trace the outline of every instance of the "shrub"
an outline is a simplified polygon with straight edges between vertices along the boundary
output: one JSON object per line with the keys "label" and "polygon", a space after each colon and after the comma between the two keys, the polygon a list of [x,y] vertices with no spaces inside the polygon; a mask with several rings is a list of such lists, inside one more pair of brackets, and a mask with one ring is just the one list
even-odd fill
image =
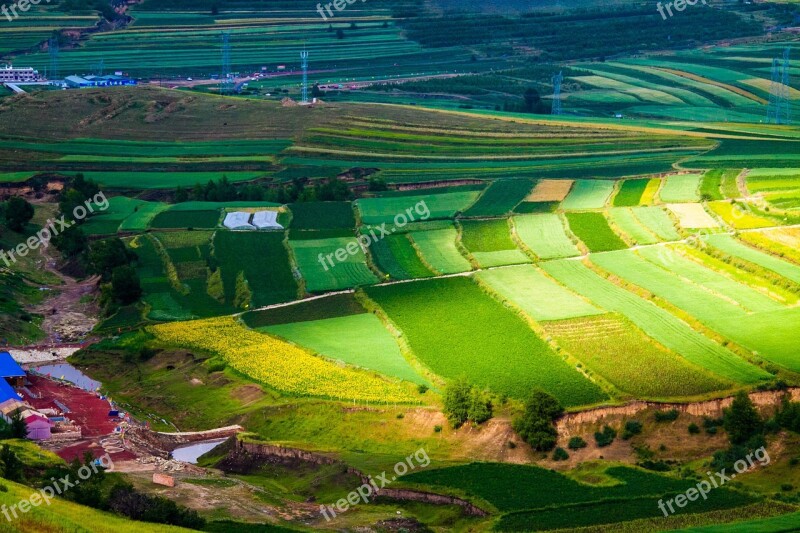
{"label": "shrub", "polygon": [[445,390],[444,399],[444,411],[453,427],[458,428],[468,421],[480,424],[490,419],[493,414],[493,407],[488,394],[467,382],[463,377],[450,383]]}
{"label": "shrub", "polygon": [[560,447],[557,447],[554,452],[552,458],[555,461],[563,461],[569,459],[569,455],[567,451]]}
{"label": "shrub", "polygon": [[435,425],[434,427],[434,431],[435,433],[439,433],[442,431],[443,427],[440,425]]}
{"label": "shrub", "polygon": [[596,432],[594,436],[597,443],[598,447],[605,447],[611,445],[618,434],[614,429],[607,425],[600,432]]}
{"label": "shrub", "polygon": [[429,389],[429,387],[428,386],[424,384],[420,384],[418,388],[418,392],[421,394],[425,394]]}
{"label": "shrub", "polygon": [[723,425],[727,433],[732,444],[742,444],[754,437],[763,433],[764,427],[763,422],[755,408],[747,393],[741,391],[736,395],[730,408],[724,410]]}
{"label": "shrub", "polygon": [[679,415],[679,411],[675,409],[673,409],[666,411],[659,411],[655,413],[655,418],[656,422],[664,422],[675,421]]}
{"label": "shrub", "polygon": [[793,491],[794,487],[792,484],[787,483],[781,485],[781,490],[785,492]]}
{"label": "shrub", "polygon": [[584,448],[588,445],[585,440],[579,436],[576,436],[569,439],[568,448],[573,451]]}
{"label": "shrub", "polygon": [[633,420],[626,422],[622,436],[623,440],[628,440],[634,436],[640,434],[642,431],[642,425],[640,422]]}
{"label": "shrub", "polygon": [[689,424],[688,429],[689,434],[695,435],[700,433],[700,428],[697,424],[693,423]]}

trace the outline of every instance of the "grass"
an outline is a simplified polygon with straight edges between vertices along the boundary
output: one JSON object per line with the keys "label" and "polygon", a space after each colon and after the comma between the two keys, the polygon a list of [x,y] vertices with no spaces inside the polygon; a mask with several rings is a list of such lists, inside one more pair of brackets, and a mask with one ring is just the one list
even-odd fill
{"label": "grass", "polygon": [[[356,237],[348,238],[343,237],[313,240],[290,240],[289,243],[305,283],[305,287],[308,292],[320,292],[332,290],[338,290],[377,283],[378,279],[367,266],[364,252],[357,244]],[[356,252],[352,255],[347,253],[345,261],[339,262],[333,256],[333,267],[326,258],[329,254],[334,254],[339,250],[345,250],[349,244],[352,248],[354,243]],[[324,264],[319,260],[322,253]]]}
{"label": "grass", "polygon": [[700,194],[699,190],[701,182],[704,177],[700,174],[681,174],[667,177],[665,182],[660,192],[660,198],[662,202],[669,203],[695,202],[700,200]]}
{"label": "grass", "polygon": [[348,316],[296,323],[267,326],[259,330],[282,337],[333,360],[379,372],[387,376],[405,380],[420,384],[425,382],[404,358],[396,341],[384,327],[380,320],[373,314],[362,313]]}
{"label": "grass", "polygon": [[531,260],[516,247],[511,238],[508,219],[495,219],[475,221],[466,220],[462,222],[462,243],[472,255],[482,268],[515,264],[527,263]]}
{"label": "grass", "polygon": [[355,220],[352,205],[348,202],[307,202],[288,205],[292,214],[291,230],[349,229],[355,228]]}
{"label": "grass", "polygon": [[724,199],[722,192],[722,184],[725,171],[721,169],[715,169],[706,172],[703,176],[700,188],[701,199],[715,201]]}
{"label": "grass", "polygon": [[614,198],[613,205],[616,207],[631,207],[639,205],[650,181],[646,179],[636,179],[634,180],[627,180],[623,181],[618,192]]}
{"label": "grass", "polygon": [[514,209],[530,192],[534,184],[533,180],[526,179],[512,180],[499,180],[495,181],[485,190],[476,203],[467,210],[464,215],[470,217],[502,216],[511,213]]}
{"label": "grass", "polygon": [[532,266],[517,266],[515,267],[479,272],[476,276],[501,298],[513,303],[537,321],[552,321],[601,314],[605,312],[551,279],[540,270]]}
{"label": "grass", "polygon": [[545,330],[562,347],[581,361],[589,371],[597,373],[621,391],[637,398],[660,399],[699,396],[707,393],[731,388],[732,384],[714,377],[701,368],[689,363],[679,355],[665,348],[644,334],[641,330],[619,315],[607,315],[573,319],[545,324]]}
{"label": "grass", "polygon": [[364,199],[358,200],[356,204],[361,215],[362,222],[366,224],[378,224],[385,223],[401,226],[403,218],[407,221],[431,219],[445,219],[452,218],[458,213],[463,212],[473,204],[480,193],[476,191],[437,194],[436,195],[395,197]]}
{"label": "grass", "polygon": [[604,208],[615,189],[615,182],[610,180],[577,180],[574,184],[572,189],[560,206],[565,210],[576,210],[599,209]]}
{"label": "grass", "polygon": [[294,303],[290,305],[257,311],[248,312],[242,315],[242,319],[247,326],[254,329],[286,324],[293,324],[308,321],[316,321],[351,316],[357,314],[367,313],[351,294],[337,294],[321,298]]}
{"label": "grass", "polygon": [[782,260],[774,256],[746,245],[740,242],[728,235],[711,235],[706,238],[707,242],[716,248],[726,253],[762,267],[766,269],[774,272],[796,283],[800,284],[800,267],[790,262]]}
{"label": "grass", "polygon": [[742,196],[737,183],[737,178],[742,171],[739,169],[727,169],[723,171],[721,187],[722,197],[730,199],[735,198],[739,198]]}
{"label": "grass", "polygon": [[609,225],[605,217],[602,213],[567,213],[566,216],[569,223],[570,230],[586,245],[591,252],[599,252],[623,249],[627,248],[627,244],[616,235]]}
{"label": "grass", "polygon": [[389,275],[391,279],[400,280],[430,277],[434,274],[420,259],[407,234],[399,234],[388,236],[371,244],[370,249],[373,258],[376,262],[379,269]]}
{"label": "grass", "polygon": [[[449,379],[465,376],[473,383],[516,398],[524,398],[532,388],[540,388],[556,396],[564,405],[571,406],[596,403],[606,398],[600,389],[567,364],[516,315],[487,295],[472,280],[461,278],[447,278],[388,286],[367,288],[368,295],[377,302],[400,329],[417,358],[435,373]],[[491,329],[481,326],[491,324]]]}
{"label": "grass", "polygon": [[701,367],[724,379],[739,383],[751,383],[770,378],[770,374],[752,365],[720,345],[696,331],[667,311],[603,278],[580,262],[563,260],[545,263],[541,266],[546,272],[574,291],[586,297],[594,303],[610,311],[620,313],[651,337],[664,346],[683,356],[688,361]]}
{"label": "grass", "polygon": [[536,215],[514,217],[513,222],[518,236],[522,243],[536,255],[541,260],[579,256],[580,251],[568,235],[560,216],[555,214],[540,214]]}
{"label": "grass", "polygon": [[472,270],[472,266],[461,254],[457,246],[458,233],[455,228],[439,230],[412,232],[409,236],[425,264],[430,266],[437,274],[454,274]]}
{"label": "grass", "polygon": [[637,245],[647,245],[659,242],[659,238],[645,226],[641,222],[635,215],[631,208],[613,208],[609,210],[609,218],[613,224],[617,227],[628,237],[630,241]]}

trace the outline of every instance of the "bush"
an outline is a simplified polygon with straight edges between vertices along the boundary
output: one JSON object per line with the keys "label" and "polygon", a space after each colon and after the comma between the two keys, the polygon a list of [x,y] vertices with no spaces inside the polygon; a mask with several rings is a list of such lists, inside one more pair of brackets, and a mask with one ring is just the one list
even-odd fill
{"label": "bush", "polygon": [[663,422],[676,421],[680,413],[677,409],[672,409],[667,411],[659,411],[655,413],[655,418],[656,422]]}
{"label": "bush", "polygon": [[579,436],[576,436],[569,439],[568,448],[573,451],[584,448],[588,445],[585,440]]}
{"label": "bush", "polygon": [[603,429],[603,430],[594,434],[595,439],[597,443],[598,447],[605,447],[611,445],[618,434],[614,429],[607,425]]}
{"label": "bush", "polygon": [[794,487],[792,484],[787,483],[781,485],[781,490],[785,492],[793,491]]}
{"label": "bush", "polygon": [[640,422],[633,420],[626,422],[622,436],[623,440],[628,440],[634,436],[640,434],[642,431],[642,425]]}
{"label": "bush", "polygon": [[555,461],[563,461],[569,459],[569,455],[567,451],[560,447],[557,447],[554,452],[552,458]]}
{"label": "bush", "polygon": [[490,419],[493,414],[493,407],[488,394],[467,382],[463,377],[452,382],[446,387],[444,395],[444,412],[453,427],[458,428],[468,421],[480,424]]}
{"label": "bush", "polygon": [[689,434],[695,435],[700,433],[701,432],[700,428],[697,424],[693,423],[689,424],[688,429]]}
{"label": "bush", "polygon": [[523,415],[514,421],[513,427],[523,440],[529,444],[537,451],[551,451],[557,442],[557,431],[553,423],[554,419],[562,413],[563,409],[557,399],[543,391],[534,391],[526,403]]}
{"label": "bush", "polygon": [[424,384],[420,384],[418,387],[418,390],[419,394],[425,394],[429,389],[429,387],[428,386]]}
{"label": "bush", "polygon": [[736,395],[730,408],[724,410],[723,425],[727,433],[732,444],[742,444],[748,441],[754,437],[763,433],[764,427],[763,422],[755,408],[747,393],[741,391]]}

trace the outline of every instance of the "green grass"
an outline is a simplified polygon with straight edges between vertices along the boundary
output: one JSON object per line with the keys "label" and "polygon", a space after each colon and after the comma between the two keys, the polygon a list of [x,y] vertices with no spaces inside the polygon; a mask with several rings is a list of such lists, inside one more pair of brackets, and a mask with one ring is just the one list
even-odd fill
{"label": "green grass", "polygon": [[606,398],[600,389],[567,364],[516,315],[486,294],[472,280],[461,278],[447,278],[388,286],[367,288],[367,292],[386,312],[391,320],[400,328],[417,358],[434,372],[449,379],[465,376],[473,383],[516,398],[524,398],[532,388],[540,388],[556,396],[564,405],[571,406],[596,403]]}
{"label": "green grass", "polygon": [[[291,240],[290,244],[308,292],[319,292],[331,290],[337,290],[378,283],[376,276],[367,268],[365,254],[357,244],[356,237],[350,238],[334,238],[314,240]],[[345,261],[340,262],[333,258],[333,267],[326,258],[324,265],[319,259],[319,254],[325,256],[336,253],[339,249],[346,249],[347,245],[354,246],[350,243],[356,243],[356,251],[354,255],[347,254]]]}
{"label": "green grass", "polygon": [[215,257],[221,270],[227,302],[232,303],[234,299],[237,275],[242,271],[252,293],[252,307],[259,307],[292,300],[296,298],[298,288],[290,267],[288,253],[283,243],[284,233],[276,232],[232,232],[223,230],[216,232],[213,244]]}
{"label": "green grass", "polygon": [[389,275],[392,279],[399,280],[430,277],[434,275],[421,261],[407,234],[398,234],[388,236],[372,243],[370,247],[370,251],[380,270]]}
{"label": "green grass", "polygon": [[219,225],[221,218],[221,214],[219,210],[208,210],[188,211],[172,209],[158,213],[152,220],[150,227],[156,229],[172,229],[181,228],[210,229],[215,228]]}
{"label": "green grass", "polygon": [[731,388],[733,384],[714,377],[703,369],[689,363],[679,355],[665,348],[648,337],[638,328],[619,315],[604,315],[585,318],[580,318],[545,324],[545,329],[559,345],[580,360],[589,371],[599,374],[619,390],[636,398],[661,399],[703,395],[707,393]]}
{"label": "green grass", "polygon": [[647,245],[659,242],[659,238],[639,221],[631,208],[613,208],[609,210],[609,218],[613,224],[621,230],[628,237],[630,241],[637,245]]}
{"label": "green grass", "polygon": [[365,309],[356,301],[352,294],[336,294],[331,296],[298,302],[290,305],[257,311],[246,312],[242,315],[242,319],[247,326],[255,329],[278,325],[298,323],[308,321],[316,321],[344,317],[366,313]]}
{"label": "green grass", "polygon": [[363,224],[377,224],[386,223],[391,225],[402,226],[404,222],[425,220],[426,212],[432,220],[452,218],[458,213],[464,211],[472,205],[480,193],[476,191],[461,192],[427,195],[362,199],[356,202]]}
{"label": "green grass", "polygon": [[279,336],[310,349],[330,359],[342,361],[348,364],[376,371],[385,375],[417,383],[425,383],[401,354],[398,344],[376,316],[372,314],[364,313],[320,320],[270,326],[258,330]]}
{"label": "green grass", "polygon": [[721,187],[721,191],[724,198],[739,198],[742,196],[737,183],[737,178],[742,170],[739,169],[728,169],[723,172]]}
{"label": "green grass", "polygon": [[636,219],[640,222],[651,232],[657,236],[660,240],[668,242],[680,240],[680,235],[676,229],[673,221],[663,208],[655,206],[632,207],[632,212]]}
{"label": "green grass", "polygon": [[690,327],[672,314],[603,278],[580,262],[563,260],[545,263],[541,266],[546,272],[574,291],[586,297],[594,303],[610,311],[620,313],[659,343],[681,355],[689,361],[723,378],[739,383],[751,383],[770,378],[772,375],[752,365]]}
{"label": "green grass", "polygon": [[774,272],[796,283],[800,284],[800,266],[778,258],[769,254],[746,245],[728,235],[710,235],[706,239],[709,244],[725,253],[757,265]]}
{"label": "green grass", "polygon": [[604,208],[614,190],[616,182],[611,180],[576,180],[572,189],[560,206],[565,210],[576,210],[599,209]]}
{"label": "green grass", "polygon": [[[786,515],[715,525],[699,526],[678,530],[682,533],[790,533],[800,529],[800,513],[794,513]],[[670,533],[679,533],[677,530]]]}
{"label": "green grass", "polygon": [[580,251],[568,235],[561,218],[555,214],[540,214],[527,216],[518,216],[513,219],[517,234],[522,243],[535,254],[538,258],[543,260],[576,256],[580,255]]}
{"label": "green grass", "polygon": [[503,299],[512,302],[537,321],[552,321],[600,314],[604,312],[581,297],[556,282],[547,276],[540,270],[531,266],[518,266],[514,267],[480,272],[476,275],[478,279],[486,284]]}
{"label": "green grass", "polygon": [[477,261],[482,268],[515,264],[527,263],[531,262],[529,258],[517,248],[511,238],[508,219],[493,219],[476,221],[466,220],[462,222],[462,243]]}
{"label": "green grass", "polygon": [[721,169],[715,169],[706,172],[703,176],[700,188],[700,194],[702,199],[709,200],[720,200],[724,199],[722,192],[722,184],[725,171]]}
{"label": "green grass", "polygon": [[409,235],[420,254],[424,263],[440,274],[452,274],[470,271],[473,266],[460,253],[457,246],[458,233],[455,228],[437,230],[413,232]]}
{"label": "green grass", "polygon": [[667,177],[665,182],[660,191],[660,198],[662,202],[669,203],[695,202],[700,200],[700,185],[703,178],[702,174],[683,174],[681,175],[675,175]]}
{"label": "green grass", "polygon": [[515,180],[511,179],[508,180],[498,180],[493,182],[480,197],[477,202],[464,213],[465,216],[471,217],[502,216],[511,213],[520,202],[526,197],[533,187],[535,181],[526,179]]}
{"label": "green grass", "polygon": [[626,243],[619,238],[613,231],[602,213],[567,213],[566,216],[569,223],[570,230],[586,245],[591,252],[599,252],[623,249],[627,247]]}
{"label": "green grass", "polygon": [[638,206],[647,187],[649,182],[649,179],[636,179],[632,180],[627,180],[623,181],[618,192],[614,198],[613,205],[616,207],[629,207]]}
{"label": "green grass", "polygon": [[293,215],[291,226],[291,230],[351,229],[355,227],[355,220],[352,205],[348,202],[307,202],[288,205]]}

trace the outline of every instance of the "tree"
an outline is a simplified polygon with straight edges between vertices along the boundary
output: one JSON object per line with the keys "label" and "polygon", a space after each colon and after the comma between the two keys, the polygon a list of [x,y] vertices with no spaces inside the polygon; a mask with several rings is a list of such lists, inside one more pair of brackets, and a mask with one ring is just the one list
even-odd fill
{"label": "tree", "polygon": [[20,410],[18,409],[13,412],[10,417],[10,429],[11,437],[20,439],[27,438],[28,431],[26,422],[22,417]]}
{"label": "tree", "polygon": [[252,293],[243,271],[241,271],[237,276],[236,281],[234,301],[234,306],[243,309],[247,309],[250,307],[252,298]]}
{"label": "tree", "polygon": [[563,408],[556,398],[542,391],[534,391],[526,402],[523,415],[514,421],[513,427],[522,439],[538,451],[551,451],[557,442],[557,431],[553,423],[555,419],[563,413]]}
{"label": "tree", "polygon": [[5,207],[5,217],[6,223],[11,230],[17,232],[22,232],[33,217],[34,215],[34,207],[24,199],[20,197],[14,196],[7,201]]}
{"label": "tree", "polygon": [[2,462],[3,468],[3,477],[6,479],[17,482],[23,481],[24,476],[23,463],[11,449],[8,444],[4,444],[0,450],[0,462]]}
{"label": "tree", "polygon": [[525,111],[529,113],[534,113],[538,112],[541,104],[541,98],[538,92],[535,88],[529,87],[531,88],[526,89],[523,96],[525,104]]}
{"label": "tree", "polygon": [[445,389],[444,396],[444,412],[453,427],[457,428],[464,424],[469,418],[469,411],[471,400],[471,386],[465,378],[460,378],[449,383]]}
{"label": "tree", "polygon": [[118,267],[113,270],[111,280],[113,297],[122,304],[127,305],[135,302],[141,297],[142,291],[139,278],[134,268],[128,265]]}
{"label": "tree", "polygon": [[763,422],[746,392],[740,391],[735,397],[731,406],[729,409],[724,410],[723,421],[723,425],[728,434],[731,444],[744,444],[756,435],[763,433]]}
{"label": "tree", "polygon": [[54,245],[62,254],[65,258],[74,258],[84,253],[88,247],[88,239],[79,226],[71,226],[52,239]]}
{"label": "tree", "polygon": [[182,203],[187,201],[189,197],[187,190],[180,185],[175,191],[174,202],[177,203]]}
{"label": "tree", "polygon": [[94,242],[90,245],[88,257],[92,271],[102,276],[103,280],[108,281],[111,277],[113,271],[118,267],[126,265],[136,259],[136,254],[127,248],[121,239],[117,238],[110,238]]}
{"label": "tree", "polygon": [[320,89],[319,83],[315,83],[312,87],[312,97],[316,98],[320,98],[324,96],[324,92]]}
{"label": "tree", "polygon": [[473,387],[470,392],[470,402],[468,410],[468,419],[477,425],[487,421],[492,418],[493,408],[491,400],[488,393],[480,390],[476,387]]}

